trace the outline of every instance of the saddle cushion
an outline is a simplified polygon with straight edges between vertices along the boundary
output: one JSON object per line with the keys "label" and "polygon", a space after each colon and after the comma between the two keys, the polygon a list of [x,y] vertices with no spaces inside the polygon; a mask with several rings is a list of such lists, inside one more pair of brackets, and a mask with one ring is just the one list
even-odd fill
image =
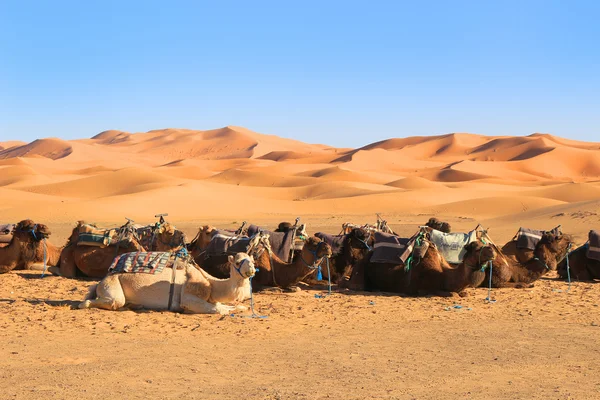
{"label": "saddle cushion", "polygon": [[274,253],[282,260],[286,262],[290,262],[292,258],[290,254],[290,249],[298,250],[302,249],[304,242],[303,240],[296,243],[296,233],[294,229],[290,230],[287,232],[275,232],[264,230],[255,225],[249,225],[247,232],[248,236],[251,237],[261,231],[265,233],[269,234],[269,242]]}
{"label": "saddle cushion", "polygon": [[321,232],[317,232],[314,236],[319,238],[331,246],[333,256],[339,255],[342,251],[344,239],[345,239],[346,235],[333,235]]}
{"label": "saddle cushion", "polygon": [[206,250],[206,256],[211,256],[228,254],[233,255],[242,252],[246,252],[250,243],[250,238],[239,236],[227,236],[219,233],[213,236]]}
{"label": "saddle cushion", "polygon": [[600,232],[593,230],[589,231],[589,246],[587,250],[587,257],[594,260],[600,261]]}
{"label": "saddle cushion", "polygon": [[[170,261],[174,257],[173,253],[165,252],[132,252],[130,253],[125,253],[115,258],[112,264],[109,268],[108,274],[123,273],[141,273],[158,274],[162,272],[165,267],[173,267],[173,262]],[[176,269],[183,269],[183,263],[179,264]]]}
{"label": "saddle cushion", "polygon": [[[534,250],[541,239],[545,231],[525,228],[521,227],[517,233],[516,238],[517,248],[522,249]],[[560,233],[559,226],[549,231],[555,235]]]}
{"label": "saddle cushion", "polygon": [[433,229],[432,228],[430,236],[431,241],[434,243],[446,261],[451,264],[457,264],[461,263],[466,251],[463,247],[477,239],[477,231],[475,230],[468,233],[446,233]]}
{"label": "saddle cushion", "polygon": [[109,246],[113,243],[115,243],[118,239],[117,229],[105,229],[99,228],[94,225],[90,224],[84,224],[79,227],[78,236],[78,240],[77,245],[84,246],[90,246],[105,247]]}
{"label": "saddle cushion", "polygon": [[15,226],[14,224],[3,224],[5,225],[0,225],[0,243],[9,243],[12,239],[13,235],[12,233]]}
{"label": "saddle cushion", "polygon": [[381,232],[374,232],[374,241],[373,252],[370,261],[374,263],[399,263],[404,264],[412,252],[416,236],[409,238],[402,238],[392,234]]}

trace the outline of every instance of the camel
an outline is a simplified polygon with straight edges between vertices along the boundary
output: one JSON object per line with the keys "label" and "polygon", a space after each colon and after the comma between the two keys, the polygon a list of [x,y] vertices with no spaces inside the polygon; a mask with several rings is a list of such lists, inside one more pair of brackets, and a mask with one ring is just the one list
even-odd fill
{"label": "camel", "polygon": [[0,273],[6,273],[13,270],[26,269],[30,269],[35,265],[43,264],[45,258],[47,267],[57,265],[61,251],[61,249],[55,246],[47,240],[51,233],[47,226],[43,224],[37,224],[30,220],[23,220],[16,225],[13,231],[13,236],[10,242],[7,246],[0,248]]}
{"label": "camel", "polygon": [[145,250],[138,240],[133,225],[129,222],[119,229],[119,241],[105,247],[81,245],[78,245],[79,237],[79,228],[86,223],[79,220],[77,226],[73,229],[72,233],[60,255],[60,263],[56,266],[48,269],[52,274],[64,277],[73,278],[81,275],[93,278],[101,278],[105,277],[112,262],[116,256],[125,253]]}
{"label": "camel", "polygon": [[186,238],[184,233],[176,228],[168,222],[164,222],[155,230],[153,238],[151,242],[150,248],[147,248],[148,251],[160,251],[158,252],[176,251],[186,246]]}
{"label": "camel", "polygon": [[440,231],[444,233],[450,233],[451,231],[451,227],[449,223],[445,222],[442,221],[434,217],[433,217],[428,220],[428,222],[424,225],[439,231]]}
{"label": "camel", "polygon": [[[117,310],[126,306],[157,310],[163,310],[190,313],[219,314],[227,314],[237,308],[221,304],[231,302],[242,301],[250,296],[250,278],[254,276],[255,270],[254,262],[250,256],[244,253],[239,253],[235,256],[229,256],[230,278],[226,279],[218,279],[196,267],[190,259],[186,260],[172,261],[170,266],[155,274],[143,273],[120,272],[109,274],[97,285],[91,288],[85,300],[80,304],[78,308],[99,308],[109,310]],[[179,264],[184,267],[179,270]],[[241,310],[245,307],[236,307]]]}
{"label": "camel", "polygon": [[[596,231],[590,231],[589,236],[589,241],[585,244],[570,252],[567,257],[560,261],[557,270],[559,277],[563,279],[569,278],[582,281],[592,281],[596,279],[600,279],[600,261],[598,255],[599,252],[597,242],[598,235]],[[567,271],[567,263],[568,261],[569,271]]]}
{"label": "camel", "polygon": [[[544,275],[551,271],[557,270],[558,260],[562,260],[566,255],[571,246],[572,240],[569,235],[557,234],[550,232],[546,232],[538,242],[531,258],[526,261],[521,262],[511,257],[507,257],[502,250],[497,250],[497,255],[493,262],[491,286],[497,288],[526,288],[533,287],[533,283]],[[484,281],[481,286],[488,286],[489,278],[489,270],[488,270]]]}
{"label": "camel", "polygon": [[[258,272],[253,279],[253,289],[258,291],[261,287],[268,286],[287,288],[296,284],[308,276],[316,272],[319,267],[325,268],[325,258],[329,258],[332,253],[331,247],[321,240],[315,237],[311,237],[306,240],[298,256],[290,264],[282,260],[271,250],[267,234],[258,238],[255,245],[251,245],[247,251],[253,255]],[[215,232],[214,228],[206,226],[200,229],[195,241],[190,244],[190,253],[199,266],[215,277],[224,278],[229,277],[229,270],[223,261],[224,255],[212,255],[206,258],[204,252],[208,245]]]}
{"label": "camel", "polygon": [[[351,276],[353,266],[362,260],[368,253],[374,243],[374,238],[371,231],[368,229],[354,227],[347,234],[337,236],[342,239],[336,253],[334,253],[330,261],[331,282],[336,283],[343,288]],[[314,235],[324,240],[333,247],[329,240],[336,240],[336,236],[330,236],[326,234],[318,233]],[[328,272],[326,268],[322,268],[323,279],[328,280]]]}
{"label": "camel", "polygon": [[379,290],[388,292],[403,293],[410,295],[423,295],[432,294],[442,296],[451,296],[456,292],[462,297],[468,295],[464,290],[468,287],[478,287],[483,281],[488,263],[496,257],[496,252],[493,247],[478,240],[465,246],[466,253],[461,263],[455,267],[449,265],[435,246],[430,242],[425,234],[421,239],[421,243],[415,247],[412,253],[413,260],[409,268],[404,264],[388,263],[371,263],[369,255],[354,268],[348,287],[352,290]]}
{"label": "camel", "polygon": [[[515,262],[521,263],[525,263],[529,261],[535,257],[534,250],[525,248],[518,247],[517,240],[520,232],[517,232],[511,241],[505,244],[501,249],[503,255],[507,258]],[[566,244],[570,237],[562,234],[561,226],[559,225],[551,230],[551,232],[559,236],[561,236],[561,240]],[[540,231],[540,237],[542,232]]]}

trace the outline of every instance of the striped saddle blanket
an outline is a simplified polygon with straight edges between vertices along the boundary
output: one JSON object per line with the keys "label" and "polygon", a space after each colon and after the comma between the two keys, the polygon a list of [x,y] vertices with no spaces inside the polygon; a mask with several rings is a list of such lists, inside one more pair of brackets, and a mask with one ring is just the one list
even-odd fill
{"label": "striped saddle blanket", "polygon": [[82,246],[88,246],[107,247],[114,243],[118,240],[118,236],[117,229],[107,229],[99,228],[92,224],[84,224],[79,227],[77,245]]}
{"label": "striped saddle blanket", "polygon": [[392,234],[381,232],[374,232],[374,241],[373,252],[370,261],[374,263],[399,263],[404,264],[413,251],[416,235],[411,238],[402,238]]}
{"label": "striped saddle blanket", "polygon": [[588,258],[595,260],[600,261],[600,232],[593,230],[589,231],[589,246],[586,254]]}
{"label": "striped saddle blanket", "polygon": [[433,229],[432,228],[430,236],[431,242],[434,243],[444,258],[449,264],[457,264],[461,263],[466,252],[464,247],[468,244],[478,239],[476,230],[466,233],[446,233]]}
{"label": "striped saddle blanket", "polygon": [[0,225],[0,243],[9,243],[12,239],[13,235],[12,233],[15,226],[14,224],[3,224],[5,225]]}
{"label": "striped saddle blanket", "polygon": [[[172,268],[174,256],[171,252],[131,252],[129,253],[125,253],[115,258],[108,272],[109,274],[122,273],[137,273],[160,274],[166,266]],[[182,262],[176,269],[183,269],[183,264]]]}

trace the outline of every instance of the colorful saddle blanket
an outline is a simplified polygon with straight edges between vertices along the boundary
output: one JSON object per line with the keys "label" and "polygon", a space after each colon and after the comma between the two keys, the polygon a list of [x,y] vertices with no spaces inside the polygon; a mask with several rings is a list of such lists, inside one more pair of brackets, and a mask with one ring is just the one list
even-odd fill
{"label": "colorful saddle blanket", "polygon": [[374,232],[374,241],[373,252],[370,261],[374,263],[399,263],[404,264],[411,254],[414,247],[415,237],[409,238],[402,238],[392,234],[381,232]]}
{"label": "colorful saddle blanket", "polygon": [[346,235],[333,235],[321,232],[317,232],[314,236],[319,238],[331,246],[333,256],[339,255],[342,250],[343,246],[344,238],[345,240]]}
{"label": "colorful saddle blanket", "polygon": [[13,235],[12,233],[15,226],[14,224],[3,224],[5,225],[0,225],[0,243],[9,243],[12,239]]}
{"label": "colorful saddle blanket", "polygon": [[91,224],[84,224],[79,227],[78,236],[78,241],[77,245],[84,246],[89,246],[106,247],[118,241],[118,234],[116,229],[107,229],[99,228]]}
{"label": "colorful saddle blanket", "polygon": [[587,250],[587,257],[594,260],[600,261],[600,232],[593,230],[589,231],[589,246]]}
{"label": "colorful saddle blanket", "polygon": [[436,246],[446,261],[451,264],[457,264],[461,263],[466,252],[464,246],[478,239],[476,230],[466,233],[446,233],[433,229],[432,228],[430,236],[431,242],[433,242]]}
{"label": "colorful saddle blanket", "polygon": [[[139,273],[158,274],[162,272],[165,267],[173,267],[172,259],[174,259],[173,253],[165,252],[131,252],[129,253],[125,253],[115,258],[108,272],[109,274],[122,273]],[[177,269],[183,269],[183,263],[178,264]]]}
{"label": "colorful saddle blanket", "polygon": [[209,256],[229,254],[230,255],[234,255],[241,252],[246,252],[250,243],[250,238],[239,236],[227,236],[219,233],[213,236],[206,250],[206,255]]}

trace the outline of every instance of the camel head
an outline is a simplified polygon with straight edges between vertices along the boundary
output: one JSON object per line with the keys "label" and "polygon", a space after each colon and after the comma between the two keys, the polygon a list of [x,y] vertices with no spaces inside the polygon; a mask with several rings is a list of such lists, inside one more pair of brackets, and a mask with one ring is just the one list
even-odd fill
{"label": "camel head", "polygon": [[353,228],[348,234],[349,246],[355,249],[366,250],[370,250],[372,246],[373,238],[372,232],[366,229],[360,228]]}
{"label": "camel head", "polygon": [[167,222],[160,226],[156,235],[155,240],[157,251],[166,251],[180,247],[185,246],[186,240],[185,234],[182,231],[178,230],[172,225]]}
{"label": "camel head", "polygon": [[440,221],[440,220],[434,217],[429,219],[429,221],[424,225],[437,230],[446,233],[450,233],[451,231],[451,227],[449,223]]}
{"label": "camel head", "polygon": [[277,232],[287,232],[292,229],[293,225],[289,222],[281,222],[280,224],[279,222],[278,228],[274,231]]}
{"label": "camel head", "polygon": [[474,270],[480,270],[486,266],[491,261],[495,260],[497,254],[493,246],[489,245],[478,240],[468,244],[464,247],[466,251],[463,260],[464,264]]}
{"label": "camel head", "polygon": [[46,225],[42,224],[37,224],[30,220],[23,220],[17,224],[14,228],[13,233],[14,237],[24,242],[38,242],[49,237],[51,233],[49,229]]}
{"label": "camel head", "polygon": [[239,274],[243,279],[254,277],[256,270],[253,257],[245,253],[238,253],[234,256],[230,255],[229,254],[228,259],[230,266],[230,276],[236,276]]}
{"label": "camel head", "polygon": [[300,258],[303,262],[309,266],[313,266],[318,265],[319,261],[325,258],[330,258],[332,255],[332,250],[330,245],[315,236],[312,236],[307,238],[302,249]]}
{"label": "camel head", "polygon": [[534,254],[536,258],[543,261],[548,269],[553,270],[557,269],[558,262],[564,258],[573,245],[573,241],[570,235],[565,235],[558,231],[548,231],[543,234],[534,251]]}
{"label": "camel head", "polygon": [[191,242],[188,250],[195,248],[202,250],[207,248],[213,236],[219,232],[214,226],[206,225],[199,228],[198,233],[195,239]]}

